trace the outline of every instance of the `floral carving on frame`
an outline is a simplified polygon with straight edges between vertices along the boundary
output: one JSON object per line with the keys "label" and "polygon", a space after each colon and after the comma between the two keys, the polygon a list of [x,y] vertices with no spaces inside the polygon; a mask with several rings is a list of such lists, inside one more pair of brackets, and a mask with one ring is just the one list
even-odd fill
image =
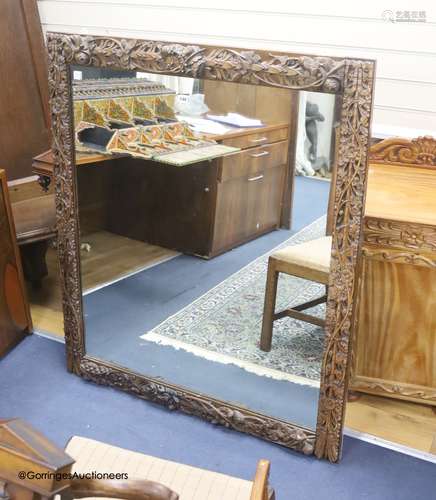
{"label": "floral carving on frame", "polygon": [[[53,135],[54,171],[58,228],[58,253],[60,264],[68,368],[73,372],[97,383],[113,386],[164,405],[170,409],[182,411],[239,431],[246,432],[297,450],[336,462],[340,457],[350,349],[350,333],[354,308],[355,272],[360,239],[367,166],[367,155],[374,80],[374,62],[370,61],[228,48],[109,37],[48,33],[49,79]],[[80,278],[79,234],[72,123],[70,65],[81,65],[124,70],[134,70],[293,89],[333,93],[343,96],[340,126],[331,271],[326,320],[326,336],[316,432],[214,399],[86,356]]]}

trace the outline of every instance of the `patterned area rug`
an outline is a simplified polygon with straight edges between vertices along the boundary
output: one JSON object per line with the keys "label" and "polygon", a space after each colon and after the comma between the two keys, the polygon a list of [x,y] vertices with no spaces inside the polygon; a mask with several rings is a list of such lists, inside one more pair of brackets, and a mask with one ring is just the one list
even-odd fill
{"label": "patterned area rug", "polygon": [[[306,378],[319,381],[323,347],[324,333],[322,328],[290,318],[284,318],[274,323],[272,350],[268,353],[259,349],[268,258],[269,254],[278,249],[317,238],[325,234],[326,218],[322,217],[306,227],[270,252],[260,257],[212,289],[204,295],[141,337],[142,339],[186,349],[199,355],[210,351],[227,359],[235,359],[268,369],[275,370],[294,376]],[[319,296],[324,293],[324,285],[281,274],[279,278],[276,311]],[[322,318],[325,313],[325,304],[311,308],[310,312]],[[190,349],[189,346],[196,346],[197,351]]]}

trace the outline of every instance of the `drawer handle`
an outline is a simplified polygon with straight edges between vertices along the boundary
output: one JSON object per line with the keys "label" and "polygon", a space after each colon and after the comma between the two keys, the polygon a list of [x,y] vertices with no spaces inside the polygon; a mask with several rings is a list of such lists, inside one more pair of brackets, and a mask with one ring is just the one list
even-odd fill
{"label": "drawer handle", "polygon": [[260,137],[262,138],[255,139],[251,139],[250,142],[256,143],[266,141],[267,139],[267,137]]}
{"label": "drawer handle", "polygon": [[261,180],[264,176],[263,174],[255,177],[253,177],[248,179],[249,182],[254,181]]}
{"label": "drawer handle", "polygon": [[257,158],[269,155],[271,153],[268,151],[261,151],[263,152],[252,154],[249,155],[253,158]]}

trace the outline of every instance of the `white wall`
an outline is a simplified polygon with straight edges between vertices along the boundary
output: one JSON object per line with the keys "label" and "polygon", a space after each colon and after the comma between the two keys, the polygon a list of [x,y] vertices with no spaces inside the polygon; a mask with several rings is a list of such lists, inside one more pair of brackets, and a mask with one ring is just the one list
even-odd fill
{"label": "white wall", "polygon": [[[432,0],[418,1],[393,0],[353,2],[316,0],[294,2],[288,0],[161,0],[38,0],[40,15],[44,30],[90,34],[107,34],[152,39],[279,50],[377,59],[377,75],[374,122],[373,130],[391,135],[397,131],[396,127],[425,130],[436,135],[436,2]],[[383,12],[390,9],[395,16],[397,11],[426,11],[426,23],[392,23],[382,19]],[[414,135],[416,130],[400,130],[399,133]]]}

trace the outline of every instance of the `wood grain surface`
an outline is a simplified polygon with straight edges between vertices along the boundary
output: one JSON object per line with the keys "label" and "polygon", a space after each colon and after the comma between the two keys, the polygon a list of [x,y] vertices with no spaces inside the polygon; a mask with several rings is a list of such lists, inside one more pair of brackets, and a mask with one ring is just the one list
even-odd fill
{"label": "wood grain surface", "polygon": [[406,446],[423,452],[436,454],[435,438],[436,434],[436,416],[431,407],[421,404],[387,398],[382,396],[364,394],[356,401],[347,403],[345,426],[350,429],[377,437],[396,444]]}
{"label": "wood grain surface", "polygon": [[[82,277],[84,290],[91,289],[130,273],[136,270],[148,267],[177,255],[177,253],[170,250],[140,242],[106,232],[99,232],[85,235],[82,242],[90,244],[91,252],[82,251]],[[41,289],[36,290],[28,288],[32,318],[36,330],[62,337],[64,333],[61,292],[57,257],[55,249],[50,248],[47,253],[48,276],[43,280]]]}
{"label": "wood grain surface", "polygon": [[357,337],[356,354],[356,373],[375,378],[433,387],[436,383],[436,295],[433,290],[436,282],[436,269],[404,264],[399,264],[364,258],[363,264],[364,282],[361,297],[358,321],[363,333]]}
{"label": "wood grain surface", "polygon": [[31,175],[32,157],[48,149],[49,141],[48,91],[46,58],[38,12],[35,0],[4,0],[1,4],[0,27],[0,48],[2,71],[2,82],[0,90],[0,108],[2,112],[2,119],[0,123],[0,153],[3,168],[8,172],[8,181]]}
{"label": "wood grain surface", "polygon": [[[436,195],[436,169],[401,165],[370,164],[369,179],[363,234],[363,246],[360,267],[360,282],[352,375],[350,386],[353,390],[404,400],[419,402],[436,406]],[[376,146],[382,149],[384,141]]]}
{"label": "wood grain surface", "polygon": [[5,354],[26,335],[32,332],[32,323],[25,288],[20,256],[16,239],[15,226],[13,221],[5,171],[0,169],[0,357]]}
{"label": "wood grain surface", "polygon": [[369,168],[367,192],[365,211],[365,216],[382,218],[386,219],[436,225],[436,171],[413,167],[406,167],[395,165],[371,164]]}

